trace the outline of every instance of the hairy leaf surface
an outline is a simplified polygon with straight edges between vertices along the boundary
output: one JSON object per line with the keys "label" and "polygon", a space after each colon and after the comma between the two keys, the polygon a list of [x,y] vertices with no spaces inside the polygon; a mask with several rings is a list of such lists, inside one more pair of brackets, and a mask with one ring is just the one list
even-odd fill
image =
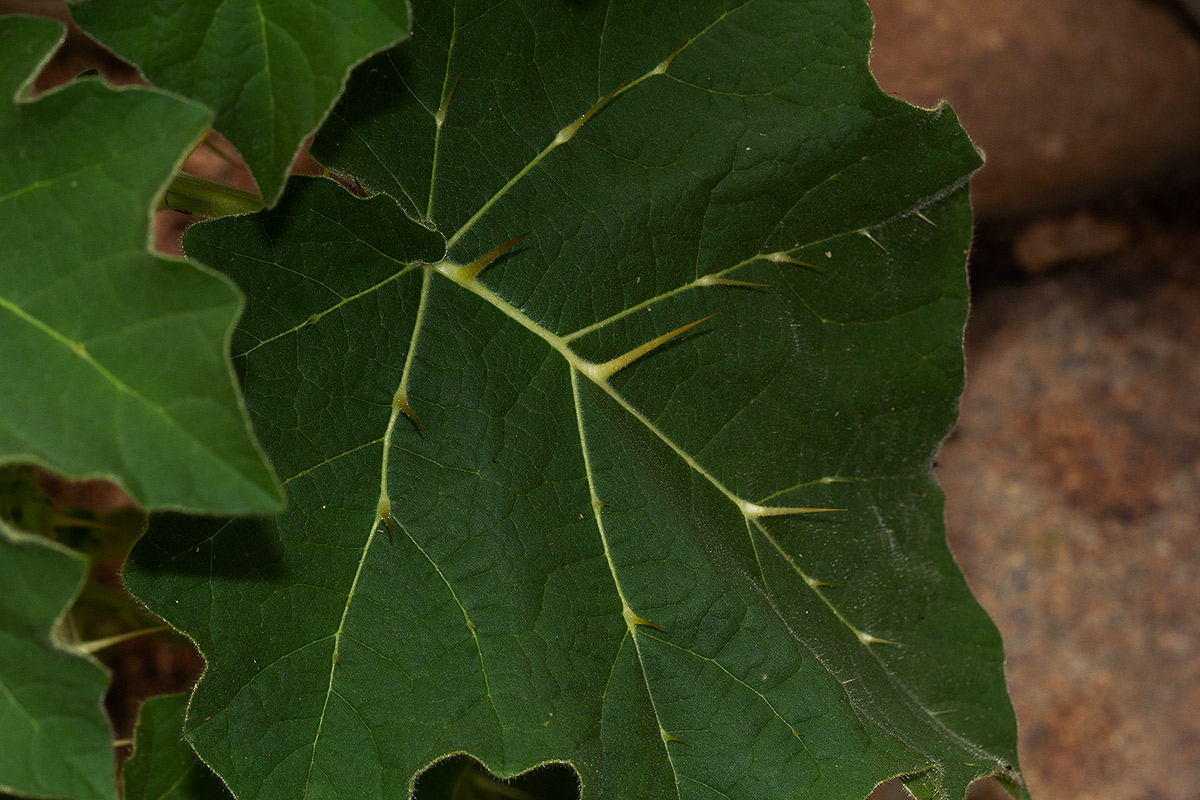
{"label": "hairy leaf surface", "polygon": [[238,147],[260,187],[267,204],[275,202],[303,140],[317,128],[341,92],[351,68],[370,55],[407,38],[410,26],[407,0],[85,0],[72,6],[75,22],[111,49],[137,65],[153,83],[204,103],[216,112],[215,127]]}
{"label": "hairy leaf surface", "polygon": [[949,110],[921,111],[884,96],[865,66],[871,20],[861,2],[837,0],[609,4],[516,1],[417,5],[414,39],[361,67],[313,150],[379,194],[360,200],[327,179],[295,179],[274,211],[193,228],[187,250],[235,278],[250,300],[233,346],[256,427],[285,480],[291,506],[279,519],[204,523],[162,516],[136,551],[128,580],[157,610],[196,639],[210,663],[189,710],[188,737],[241,798],[404,798],[419,770],[449,753],[468,752],[500,776],[552,760],[573,765],[587,798],[860,798],[891,775],[958,797],[977,775],[1014,774],[1015,738],[996,631],[970,596],[943,541],[941,494],[929,471],[933,452],[952,422],[961,382],[970,217],[964,184],[980,161]]}
{"label": "hairy leaf surface", "polygon": [[150,208],[188,150],[202,134],[210,117],[202,107],[159,92],[140,89],[115,91],[96,80],[81,80],[31,102],[20,97],[28,77],[62,37],[62,25],[43,19],[10,17],[0,20],[0,322],[0,461],[31,461],[71,476],[106,476],[118,482],[144,507],[230,513],[273,511],[281,506],[281,490],[248,429],[227,354],[230,329],[241,308],[240,294],[227,280],[193,264],[152,256],[148,251]]}
{"label": "hairy leaf surface", "polygon": [[72,651],[58,640],[56,627],[83,583],[88,561],[67,548],[15,529],[0,520],[0,780],[0,791],[35,797],[68,797],[80,800],[116,800],[113,768],[111,731],[101,703],[109,680],[106,670],[84,654]]}

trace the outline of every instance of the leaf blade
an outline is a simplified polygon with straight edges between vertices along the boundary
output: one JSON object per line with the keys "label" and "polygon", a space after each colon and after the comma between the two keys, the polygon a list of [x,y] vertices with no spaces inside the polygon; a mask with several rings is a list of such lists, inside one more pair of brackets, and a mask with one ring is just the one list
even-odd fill
{"label": "leaf blade", "polygon": [[[281,566],[257,587],[177,578],[192,602],[163,612],[197,637],[214,667],[193,701],[211,719],[188,730],[201,752],[221,753],[223,735],[272,729],[271,749],[295,754],[284,771],[221,759],[217,768],[250,795],[400,796],[421,767],[450,752],[468,751],[502,777],[553,759],[573,764],[588,796],[864,796],[879,780],[939,765],[942,790],[954,793],[1013,757],[996,631],[969,598],[940,536],[940,497],[928,476],[930,456],[952,420],[960,384],[969,211],[962,185],[979,160],[949,111],[922,112],[883,98],[865,70],[866,16],[860,4],[749,3],[734,11],[707,7],[681,25],[609,27],[586,6],[556,18],[563,28],[532,43],[517,36],[499,65],[488,62],[487,31],[536,30],[541,4],[501,3],[493,20],[465,8],[421,20],[411,53],[396,51],[366,65],[334,119],[354,120],[354,133],[334,125],[316,151],[385,193],[361,204],[322,182],[296,181],[274,214],[195,228],[187,247],[227,266],[251,299],[242,346],[248,385],[295,505],[295,514],[252,532],[258,547],[279,552]],[[818,29],[857,55],[818,107],[837,62],[808,75],[774,46],[766,81],[790,74],[815,110],[787,131],[797,104],[776,94],[679,83],[673,69],[715,74],[762,31],[782,28],[797,42],[813,31],[814,8],[832,15]],[[130,579],[137,588],[202,544],[198,567],[252,531],[162,528],[157,552],[137,553]],[[255,628],[263,647],[245,649],[208,625],[266,597],[302,597],[311,614]],[[979,669],[991,703],[964,724],[943,722],[941,701]],[[714,312],[713,332],[691,329],[610,376],[589,369]],[[450,244],[449,257],[404,255],[401,240],[379,246],[382,227],[419,241],[428,225]],[[570,65],[545,84],[521,81],[538,46]],[[272,697],[298,710],[291,726],[250,700],[285,681],[292,689]],[[270,284],[288,272],[306,287],[279,317]],[[481,274],[462,269],[523,231],[532,231]],[[311,451],[292,426],[316,409],[326,421],[303,437],[327,442]],[[957,628],[978,632],[978,651],[959,658],[949,641]],[[744,160],[764,131],[784,139],[764,162]],[[422,422],[420,429],[396,426],[398,385]],[[763,514],[762,508],[848,508],[845,514]],[[955,662],[927,679],[912,653]],[[309,285],[329,275],[349,283],[327,299]],[[355,375],[354,409],[330,401],[346,393],[340,375]],[[903,566],[883,584],[904,598],[895,604],[870,583]],[[313,255],[332,234],[340,261]],[[381,488],[396,527],[380,527]],[[305,375],[292,395],[268,386]],[[592,55],[623,52],[624,70]],[[366,350],[384,367],[363,368]],[[380,145],[354,155],[357,140]],[[341,227],[318,232],[318,217]]]}

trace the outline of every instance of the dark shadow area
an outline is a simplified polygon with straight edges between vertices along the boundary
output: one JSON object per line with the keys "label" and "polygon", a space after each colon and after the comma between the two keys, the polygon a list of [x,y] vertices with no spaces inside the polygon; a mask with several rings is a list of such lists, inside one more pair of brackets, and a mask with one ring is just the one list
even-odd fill
{"label": "dark shadow area", "polygon": [[147,531],[130,554],[128,563],[144,573],[189,574],[238,579],[273,580],[284,578],[287,574],[280,545],[270,518],[246,517],[234,519],[192,516],[168,511],[151,515]]}

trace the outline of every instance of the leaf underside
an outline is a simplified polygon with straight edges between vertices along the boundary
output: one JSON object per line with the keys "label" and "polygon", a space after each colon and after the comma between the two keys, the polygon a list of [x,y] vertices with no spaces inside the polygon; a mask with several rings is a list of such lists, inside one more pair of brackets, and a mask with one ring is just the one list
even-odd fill
{"label": "leaf underside", "polygon": [[81,80],[28,103],[19,98],[26,80],[62,37],[62,25],[45,19],[7,17],[0,26],[0,243],[0,461],[30,461],[73,477],[104,476],[120,482],[144,507],[230,513],[274,511],[281,506],[281,490],[249,431],[227,355],[229,333],[242,303],[229,281],[186,262],[155,257],[147,251],[149,211],[166,181],[207,126],[208,113],[198,106],[149,89],[115,91],[96,80]]}
{"label": "leaf underside", "polygon": [[970,214],[964,185],[980,161],[950,110],[920,111],[883,95],[867,71],[868,10],[849,0],[607,4],[515,1],[417,5],[413,40],[361,66],[313,148],[321,160],[379,194],[361,200],[327,179],[294,179],[274,211],[193,227],[187,252],[231,276],[249,297],[233,346],[254,424],[286,485],[290,507],[276,519],[200,520],[160,515],[132,556],[126,580],[153,608],[197,640],[210,665],[189,706],[188,738],[240,798],[404,798],[422,768],[449,753],[468,752],[500,777],[553,760],[571,764],[587,798],[861,798],[884,778],[928,772],[921,786],[959,797],[972,779],[1015,767],[1015,734],[996,630],[970,596],[944,542],[941,493],[929,472],[933,452],[952,422],[961,385]]}
{"label": "leaf underside", "polygon": [[350,69],[369,55],[405,39],[410,27],[408,3],[404,0],[85,0],[72,4],[72,17],[85,31],[139,67],[152,83],[203,103],[216,113],[214,126],[237,146],[270,205],[276,200],[303,140],[316,129],[339,95]]}

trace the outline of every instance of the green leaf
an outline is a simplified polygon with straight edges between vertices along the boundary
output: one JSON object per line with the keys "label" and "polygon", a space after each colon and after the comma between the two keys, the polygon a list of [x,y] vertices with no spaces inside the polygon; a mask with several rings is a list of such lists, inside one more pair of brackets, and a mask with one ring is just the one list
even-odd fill
{"label": "green leaf", "polygon": [[35,797],[69,797],[78,800],[115,800],[112,734],[101,702],[108,684],[107,671],[91,659],[62,645],[53,631],[82,585],[87,568],[87,559],[40,537],[25,534],[0,521],[0,754],[0,790]]}
{"label": "green leaf", "polygon": [[0,461],[31,461],[71,476],[105,476],[119,482],[142,506],[228,513],[275,511],[281,504],[281,490],[248,429],[226,352],[229,333],[241,307],[240,294],[227,280],[186,262],[156,257],[147,252],[149,208],[185,154],[204,132],[209,115],[200,107],[153,90],[114,91],[96,80],[82,80],[31,102],[20,102],[23,83],[62,37],[62,25],[46,20],[10,16],[0,20],[0,97],[17,97],[18,103],[0,102],[0,287]]}
{"label": "green leaf", "polygon": [[219,779],[201,762],[182,736],[187,700],[187,695],[169,695],[149,699],[141,707],[138,717],[134,752],[123,768],[124,800],[231,800],[231,795]]}
{"label": "green leaf", "polygon": [[870,18],[861,2],[639,3],[621,7],[529,1],[418,7],[413,41],[362,66],[315,148],[330,164],[384,193],[361,201],[328,180],[294,179],[275,211],[193,227],[184,246],[233,277],[249,298],[233,347],[255,425],[286,482],[290,509],[274,520],[201,521],[159,516],[132,556],[128,585],[198,642],[210,665],[190,705],[187,736],[241,798],[405,798],[415,774],[447,753],[468,752],[501,778],[556,760],[579,772],[585,798],[862,798],[882,779],[928,771],[939,793],[961,796],[972,779],[1015,765],[1015,733],[997,632],[970,595],[944,543],[941,494],[928,469],[961,391],[970,213],[964,183],[980,160],[948,108],[924,112],[883,96],[866,68]]}
{"label": "green leaf", "polygon": [[241,151],[269,206],[275,202],[304,139],[318,127],[341,92],[350,69],[370,55],[407,38],[410,26],[408,3],[404,0],[85,0],[72,6],[74,21],[109,48],[138,66],[152,83],[206,104],[216,112],[215,127]]}

